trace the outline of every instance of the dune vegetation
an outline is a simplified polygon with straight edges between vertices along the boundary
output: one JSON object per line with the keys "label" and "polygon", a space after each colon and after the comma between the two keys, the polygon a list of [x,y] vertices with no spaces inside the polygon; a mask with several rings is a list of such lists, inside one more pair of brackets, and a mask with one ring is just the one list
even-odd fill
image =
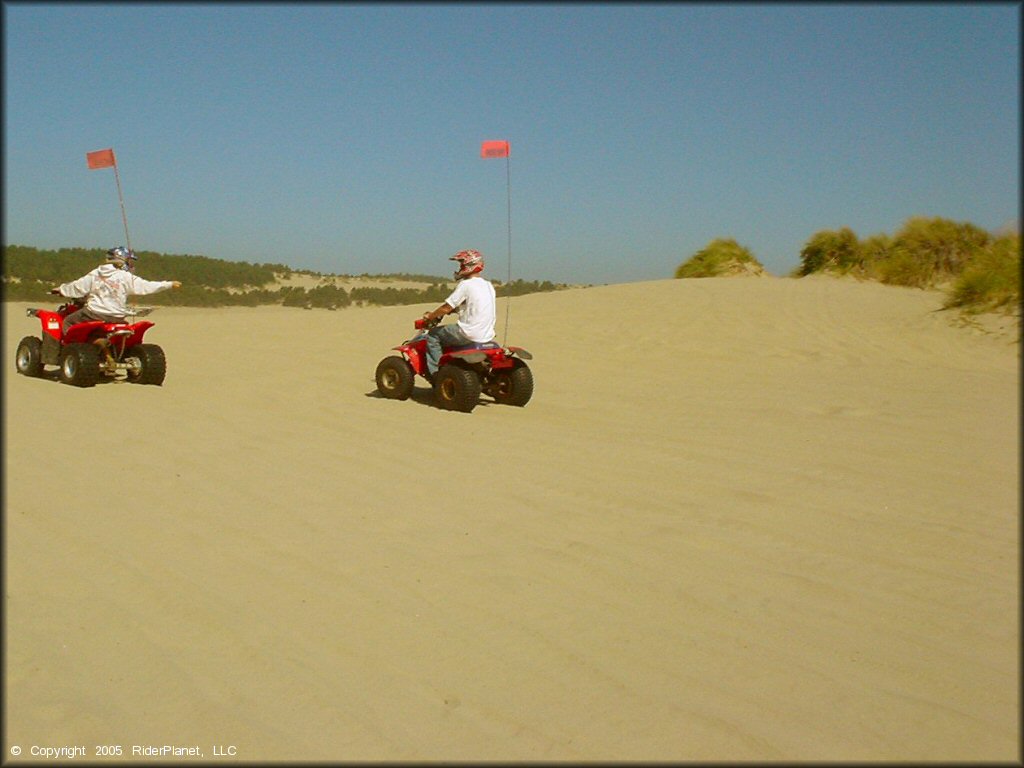
{"label": "dune vegetation", "polygon": [[675,274],[675,278],[694,278],[748,275],[763,275],[766,271],[748,248],[739,244],[736,240],[729,238],[719,238],[710,243],[677,268]]}
{"label": "dune vegetation", "polygon": [[992,311],[1018,312],[1020,300],[1020,232],[1009,232],[993,235],[968,222],[956,222],[942,218],[910,218],[894,235],[879,234],[860,240],[850,228],[818,232],[808,240],[800,254],[801,264],[794,274],[798,277],[819,273],[847,275],[894,285],[924,288],[938,288],[945,292],[944,308],[958,308],[968,313]]}
{"label": "dune vegetation", "polygon": [[[968,314],[987,312],[1020,313],[1020,231],[1007,231],[994,235],[968,222],[956,222],[940,217],[912,217],[893,235],[877,234],[861,240],[851,228],[819,231],[809,238],[800,253],[800,264],[789,276],[799,278],[815,274],[829,274],[877,281],[885,284],[943,290],[946,294],[943,308],[957,308]],[[675,278],[714,277],[765,273],[750,250],[731,239],[721,238],[713,241],[676,268]]]}

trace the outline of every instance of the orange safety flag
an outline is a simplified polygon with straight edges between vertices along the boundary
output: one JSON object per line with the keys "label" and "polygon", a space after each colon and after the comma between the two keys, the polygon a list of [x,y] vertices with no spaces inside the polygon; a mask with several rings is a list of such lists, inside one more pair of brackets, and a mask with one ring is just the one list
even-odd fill
{"label": "orange safety flag", "polygon": [[116,166],[116,161],[113,149],[110,148],[86,153],[88,169],[99,169]]}
{"label": "orange safety flag", "polygon": [[489,158],[497,158],[508,157],[510,153],[510,146],[508,141],[483,141],[481,147],[481,157],[486,159]]}

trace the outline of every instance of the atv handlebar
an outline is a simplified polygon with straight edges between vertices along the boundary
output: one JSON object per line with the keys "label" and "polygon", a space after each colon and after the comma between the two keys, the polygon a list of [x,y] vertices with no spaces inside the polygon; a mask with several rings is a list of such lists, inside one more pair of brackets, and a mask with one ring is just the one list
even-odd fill
{"label": "atv handlebar", "polygon": [[417,330],[427,330],[436,326],[440,321],[439,317],[429,321],[422,317],[414,321],[414,325]]}

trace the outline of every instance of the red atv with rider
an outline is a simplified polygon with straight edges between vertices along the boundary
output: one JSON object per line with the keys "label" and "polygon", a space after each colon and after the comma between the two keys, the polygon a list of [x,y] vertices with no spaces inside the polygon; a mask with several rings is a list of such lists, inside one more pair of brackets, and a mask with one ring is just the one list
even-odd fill
{"label": "red atv with rider", "polygon": [[[533,375],[525,360],[532,359],[532,354],[519,347],[504,347],[491,340],[491,342],[444,348],[432,385],[438,407],[469,413],[478,403],[481,393],[487,394],[498,403],[524,407],[533,394]],[[426,377],[426,330],[438,322],[428,323],[419,318],[414,325],[422,333],[394,348],[402,354],[385,357],[377,366],[375,376],[378,391],[385,398],[403,400],[408,399],[412,393],[416,374]]]}
{"label": "red atv with rider", "polygon": [[71,299],[55,311],[33,308],[27,309],[27,316],[39,318],[42,326],[42,337],[28,336],[20,341],[16,353],[16,369],[21,375],[43,377],[46,365],[59,366],[58,377],[64,383],[81,387],[92,387],[104,376],[141,384],[160,385],[165,380],[166,360],[161,346],[143,342],[144,333],[155,324],[146,320],[134,321],[134,317],[146,316],[154,309],[150,307],[133,308],[133,322],[88,321],[72,325],[65,336],[62,332],[63,319],[82,307],[81,300]]}

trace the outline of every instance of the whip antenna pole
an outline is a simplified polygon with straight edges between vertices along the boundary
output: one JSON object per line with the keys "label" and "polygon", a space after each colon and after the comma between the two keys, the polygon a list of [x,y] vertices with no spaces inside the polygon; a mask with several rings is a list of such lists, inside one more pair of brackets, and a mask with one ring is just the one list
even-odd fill
{"label": "whip antenna pole", "polygon": [[122,190],[117,166],[115,163],[114,167],[115,177],[120,205],[123,223],[126,239],[126,246],[129,251],[132,251],[128,230],[128,226]]}
{"label": "whip antenna pole", "polygon": [[509,292],[506,298],[506,313],[502,346],[506,346],[509,324],[510,308],[512,295],[511,291],[512,271],[512,241],[511,218],[510,163],[510,153],[506,153],[507,201],[507,251],[508,255],[507,260],[507,280],[506,285]]}
{"label": "whip antenna pole", "polygon": [[508,252],[508,277],[506,285],[509,292],[507,297],[504,336],[502,344],[504,346],[507,340],[511,299],[512,247],[511,220],[510,143],[504,139],[497,141],[484,141],[481,146],[481,157],[485,159],[505,157],[506,161],[507,216],[508,226],[507,244]]}
{"label": "whip antenna pole", "polygon": [[89,170],[109,168],[112,167],[114,170],[118,195],[126,239],[126,247],[131,251],[131,247],[124,202],[117,163],[115,154],[112,148],[86,152],[87,167]]}

